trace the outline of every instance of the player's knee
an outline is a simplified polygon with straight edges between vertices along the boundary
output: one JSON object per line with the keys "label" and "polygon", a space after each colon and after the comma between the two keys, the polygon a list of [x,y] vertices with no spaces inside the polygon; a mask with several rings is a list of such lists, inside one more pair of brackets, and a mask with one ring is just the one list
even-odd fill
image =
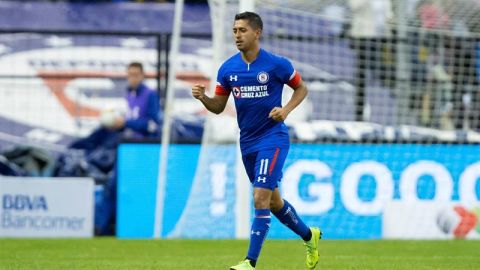
{"label": "player's knee", "polygon": [[275,200],[271,200],[270,204],[270,208],[272,212],[276,212],[280,211],[283,206],[281,201]]}
{"label": "player's knee", "polygon": [[268,201],[264,200],[256,200],[255,199],[254,204],[255,209],[270,209],[270,203],[269,205]]}
{"label": "player's knee", "polygon": [[270,209],[270,197],[263,194],[254,194],[254,205],[255,209]]}

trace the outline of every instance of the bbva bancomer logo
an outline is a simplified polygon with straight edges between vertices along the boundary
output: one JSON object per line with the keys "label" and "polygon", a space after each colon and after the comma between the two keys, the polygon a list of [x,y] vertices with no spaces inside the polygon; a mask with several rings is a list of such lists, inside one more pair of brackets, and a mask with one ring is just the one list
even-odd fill
{"label": "bbva bancomer logo", "polygon": [[48,211],[48,205],[45,196],[40,195],[38,196],[32,196],[21,194],[4,194],[2,198],[2,209],[5,210],[28,211]]}
{"label": "bbva bancomer logo", "polygon": [[62,231],[73,231],[80,232],[89,227],[84,216],[71,216],[49,209],[48,196],[40,195],[12,194],[7,193],[2,195],[0,215],[0,229],[35,231],[51,231],[55,232]]}

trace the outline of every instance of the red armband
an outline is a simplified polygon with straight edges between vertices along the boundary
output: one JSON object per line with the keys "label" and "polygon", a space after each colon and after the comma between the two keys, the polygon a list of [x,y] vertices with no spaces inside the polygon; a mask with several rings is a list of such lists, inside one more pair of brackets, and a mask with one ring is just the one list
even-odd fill
{"label": "red armband", "polygon": [[229,91],[225,89],[222,85],[217,83],[215,91],[215,94],[218,95],[228,96],[230,93]]}
{"label": "red armband", "polygon": [[296,70],[291,77],[288,83],[286,84],[288,85],[292,88],[295,89],[299,85],[301,81],[301,77],[299,73]]}

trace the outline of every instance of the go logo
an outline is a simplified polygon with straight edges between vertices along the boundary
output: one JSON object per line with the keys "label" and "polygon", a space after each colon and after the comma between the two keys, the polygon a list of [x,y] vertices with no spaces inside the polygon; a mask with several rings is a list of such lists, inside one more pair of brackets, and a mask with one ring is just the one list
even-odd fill
{"label": "go logo", "polygon": [[[357,215],[371,216],[381,214],[387,202],[393,200],[395,184],[391,170],[385,165],[377,161],[367,160],[349,164],[340,177],[340,185],[339,196],[344,207],[350,212]],[[328,212],[335,206],[335,189],[332,181],[333,171],[327,164],[319,160],[298,160],[286,168],[284,174],[284,179],[281,183],[284,197],[297,207],[299,213],[305,215],[317,215]],[[428,160],[420,160],[407,166],[400,175],[398,186],[401,201],[413,202],[421,200],[417,191],[417,187],[420,177],[428,175],[435,181],[435,196],[430,200],[441,202],[451,202],[454,189],[454,182],[450,173],[441,163]],[[467,205],[478,204],[480,200],[476,193],[476,184],[480,176],[480,161],[466,167],[458,179],[458,191],[460,203]],[[361,199],[358,194],[360,179],[365,176],[371,176],[374,180],[376,185],[375,196],[370,200],[366,201]],[[314,176],[315,180],[306,187],[309,199],[302,198],[299,191],[300,181],[304,175]]]}

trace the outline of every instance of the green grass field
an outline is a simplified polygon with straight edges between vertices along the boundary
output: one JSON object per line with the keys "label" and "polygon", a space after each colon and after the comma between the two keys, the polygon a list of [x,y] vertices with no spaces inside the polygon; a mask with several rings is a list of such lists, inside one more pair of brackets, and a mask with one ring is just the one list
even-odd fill
{"label": "green grass field", "polygon": [[[167,269],[225,270],[231,265],[241,260],[246,252],[248,242],[237,240],[120,240],[111,238],[98,238],[83,240],[36,240],[0,239],[0,270],[19,269],[40,269],[45,270],[62,269]],[[321,258],[317,269],[407,269],[411,270],[422,269],[480,269],[480,241],[340,241],[326,240],[321,242]],[[277,270],[282,269],[295,270],[304,269],[304,249],[300,241],[267,240],[256,269],[261,270]]]}

